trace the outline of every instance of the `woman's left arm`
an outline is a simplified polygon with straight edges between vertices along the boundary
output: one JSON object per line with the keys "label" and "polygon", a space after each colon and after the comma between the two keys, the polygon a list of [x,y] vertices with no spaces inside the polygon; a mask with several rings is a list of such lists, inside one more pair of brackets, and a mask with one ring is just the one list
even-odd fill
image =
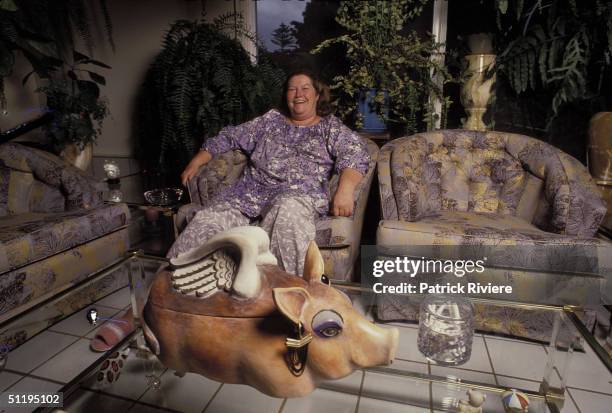
{"label": "woman's left arm", "polygon": [[331,128],[330,151],[335,160],[335,169],[340,176],[338,188],[332,198],[331,213],[335,216],[343,216],[348,217],[353,214],[354,204],[354,195],[355,189],[367,171],[370,159],[366,144],[361,137],[341,123],[339,119],[333,118]]}
{"label": "woman's left arm", "polygon": [[341,173],[337,190],[333,197],[332,202],[331,211],[334,216],[340,216],[349,217],[353,214],[354,204],[354,192],[356,187],[364,176],[358,171],[352,168],[345,168]]}

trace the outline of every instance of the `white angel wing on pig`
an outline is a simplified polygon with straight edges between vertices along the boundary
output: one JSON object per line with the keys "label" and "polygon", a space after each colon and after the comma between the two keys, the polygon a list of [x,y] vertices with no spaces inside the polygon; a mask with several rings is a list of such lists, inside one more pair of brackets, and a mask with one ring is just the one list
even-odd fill
{"label": "white angel wing on pig", "polygon": [[171,266],[170,271],[174,289],[186,295],[191,295],[201,298],[206,298],[222,290],[235,294],[243,298],[252,298],[257,297],[261,289],[261,277],[257,266],[264,264],[277,265],[277,259],[269,252],[269,239],[267,234],[262,228],[251,226],[243,226],[234,228],[216,235],[200,247],[193,249],[170,260]]}

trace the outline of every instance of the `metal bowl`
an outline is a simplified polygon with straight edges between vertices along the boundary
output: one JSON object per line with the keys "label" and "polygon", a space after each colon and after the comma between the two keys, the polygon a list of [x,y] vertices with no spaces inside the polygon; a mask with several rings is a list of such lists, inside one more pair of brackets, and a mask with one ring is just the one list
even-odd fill
{"label": "metal bowl", "polygon": [[144,196],[147,202],[153,205],[160,206],[167,206],[177,204],[180,200],[184,192],[183,189],[177,188],[163,188],[161,189],[155,189],[145,192]]}

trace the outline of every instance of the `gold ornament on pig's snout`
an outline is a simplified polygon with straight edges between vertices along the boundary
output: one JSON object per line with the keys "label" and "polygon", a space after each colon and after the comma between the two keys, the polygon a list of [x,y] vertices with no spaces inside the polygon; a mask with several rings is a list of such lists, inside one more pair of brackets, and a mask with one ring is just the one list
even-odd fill
{"label": "gold ornament on pig's snout", "polygon": [[296,327],[296,332],[297,338],[287,337],[286,342],[285,342],[288,349],[287,357],[287,362],[290,370],[295,376],[299,376],[303,374],[306,366],[308,351],[308,346],[312,339],[312,335],[309,333],[304,333],[304,329],[302,324],[300,321]]}

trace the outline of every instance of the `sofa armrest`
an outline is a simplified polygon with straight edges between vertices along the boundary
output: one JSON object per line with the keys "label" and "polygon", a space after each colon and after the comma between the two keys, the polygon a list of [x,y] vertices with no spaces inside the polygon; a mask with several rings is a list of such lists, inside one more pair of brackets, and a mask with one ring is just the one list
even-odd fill
{"label": "sofa armrest", "polygon": [[0,146],[0,159],[8,168],[27,173],[32,173],[35,178],[45,184],[60,190],[65,198],[65,210],[89,209],[102,204],[103,187],[91,176],[56,156],[50,153],[15,143],[7,143]]}

